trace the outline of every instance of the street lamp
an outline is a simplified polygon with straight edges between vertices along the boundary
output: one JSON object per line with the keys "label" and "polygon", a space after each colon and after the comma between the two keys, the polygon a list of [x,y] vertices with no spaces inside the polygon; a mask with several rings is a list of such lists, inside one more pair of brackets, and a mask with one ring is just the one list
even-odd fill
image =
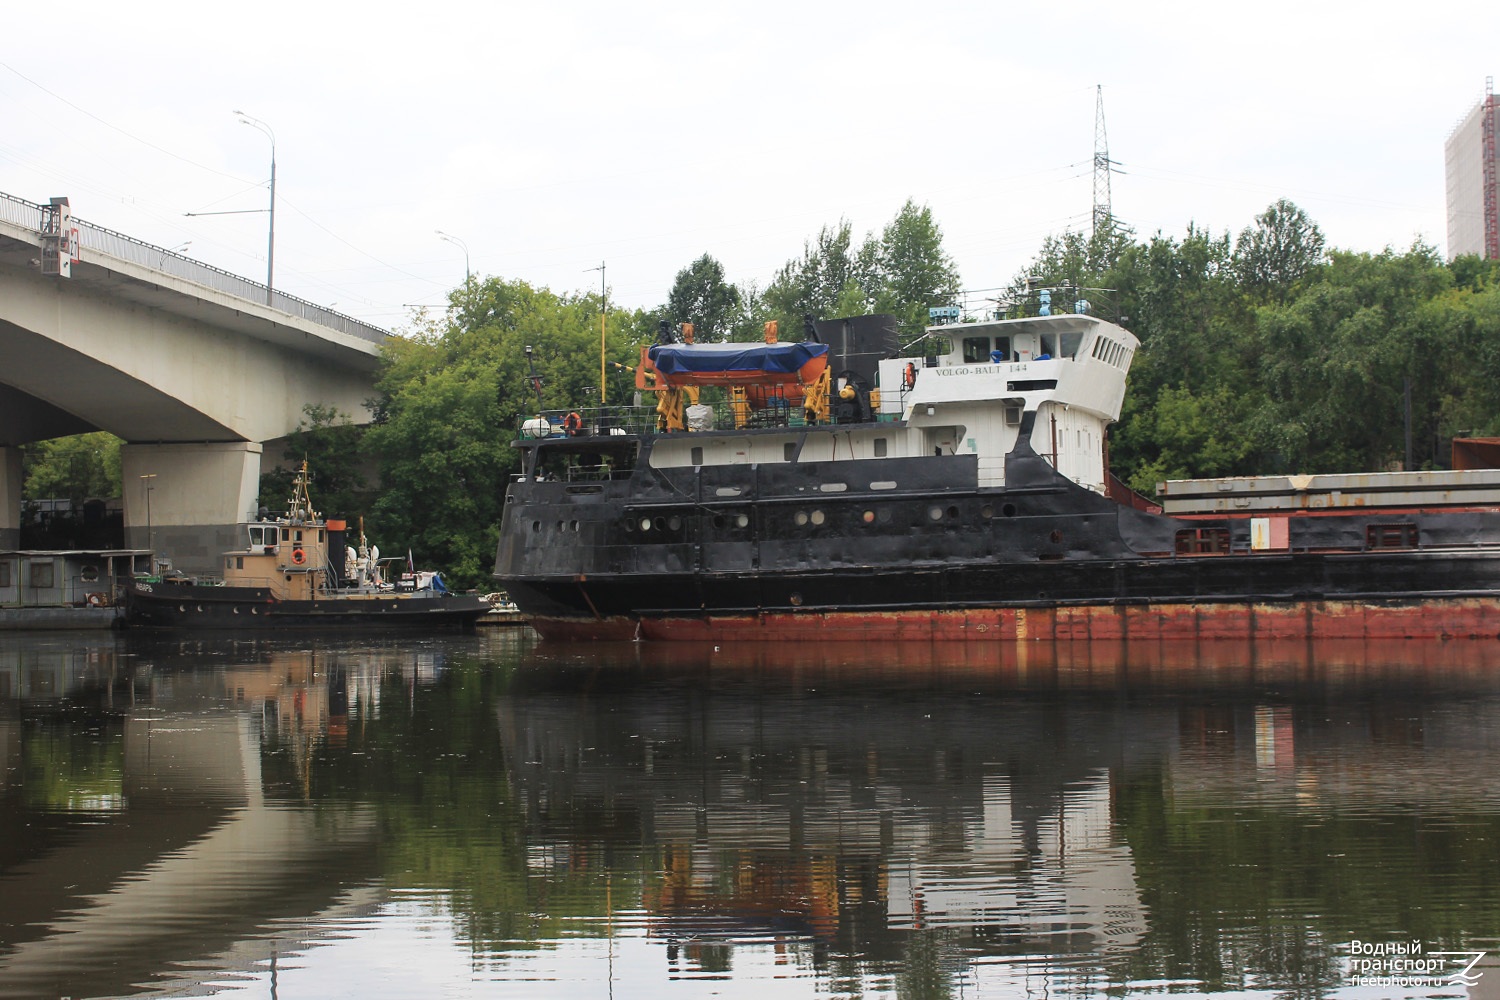
{"label": "street lamp", "polygon": [[155,571],[155,558],[154,535],[151,513],[151,493],[154,487],[149,481],[155,478],[157,474],[144,474],[139,476],[145,495],[147,520],[148,524],[148,547],[151,551],[151,565],[148,572],[154,575]]}
{"label": "street lamp", "polygon": [[276,171],[275,164],[275,134],[267,124],[241,111],[234,111],[241,122],[261,131],[268,137],[271,143],[269,222],[267,285],[267,306],[271,305],[274,267],[274,228]]}
{"label": "street lamp", "polygon": [[460,247],[463,251],[465,256],[466,278],[466,285],[470,279],[470,260],[468,247],[462,240],[456,237],[439,230],[435,230],[436,235],[445,241],[452,243]]}
{"label": "street lamp", "polygon": [[605,405],[606,347],[607,287],[605,283],[606,273],[606,263],[601,261],[601,265],[597,268],[586,269],[586,273],[598,270],[601,274],[601,337],[600,360],[600,404],[601,408]]}

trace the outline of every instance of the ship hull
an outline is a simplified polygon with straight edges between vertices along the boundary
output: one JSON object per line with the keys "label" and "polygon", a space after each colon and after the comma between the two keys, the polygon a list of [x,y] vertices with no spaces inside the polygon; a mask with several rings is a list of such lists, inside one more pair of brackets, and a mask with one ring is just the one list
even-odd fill
{"label": "ship hull", "polygon": [[1276,602],[1178,602],[944,610],[763,612],[602,618],[532,617],[529,624],[545,639],[561,642],[593,641],[748,642],[774,641],[911,642],[1157,641],[1363,639],[1500,639],[1500,597],[1424,598],[1414,600],[1292,600]]}
{"label": "ship hull", "polygon": [[489,611],[489,605],[477,596],[448,594],[370,594],[327,596],[309,600],[277,600],[262,588],[204,586],[184,583],[134,581],[126,593],[124,623],[127,628],[153,628],[186,630],[259,631],[274,629],[411,629],[468,628]]}
{"label": "ship hull", "polygon": [[[1029,469],[1014,463],[1015,490],[977,490],[953,465],[928,478],[921,467],[871,464],[870,478],[913,485],[878,495],[808,497],[809,486],[830,479],[825,470],[703,470],[677,480],[658,469],[586,494],[559,483],[513,483],[496,572],[538,633],[550,640],[741,641],[786,640],[1003,642],[1045,639],[1386,638],[1500,637],[1500,510],[1354,510],[1290,518],[1280,549],[1255,550],[1250,518],[1178,518],[1127,508],[1058,477],[1033,459]],[[732,486],[740,495],[734,502],[711,500]]]}

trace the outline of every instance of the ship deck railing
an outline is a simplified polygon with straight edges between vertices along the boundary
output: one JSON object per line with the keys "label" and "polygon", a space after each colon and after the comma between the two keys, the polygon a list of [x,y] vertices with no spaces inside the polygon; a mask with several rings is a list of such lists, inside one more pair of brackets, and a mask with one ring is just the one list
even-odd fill
{"label": "ship deck railing", "polygon": [[[692,420],[684,430],[666,430],[655,406],[629,406],[542,410],[521,416],[517,435],[522,441],[555,438],[628,435],[645,437],[673,433],[739,430],[774,430],[833,424],[833,420],[808,422],[802,405],[771,405],[757,410],[742,402],[726,401],[701,404],[700,415],[707,416],[705,421]],[[895,422],[899,415],[882,413],[876,416],[877,422]]]}

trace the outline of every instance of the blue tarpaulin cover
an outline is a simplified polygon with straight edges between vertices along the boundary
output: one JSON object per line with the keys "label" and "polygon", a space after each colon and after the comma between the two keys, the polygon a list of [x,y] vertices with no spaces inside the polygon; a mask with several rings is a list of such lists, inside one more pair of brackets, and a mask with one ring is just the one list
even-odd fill
{"label": "blue tarpaulin cover", "polygon": [[729,372],[795,374],[809,362],[827,353],[827,345],[812,343],[716,343],[696,345],[669,344],[652,346],[648,353],[650,360],[661,373],[668,376],[679,374]]}

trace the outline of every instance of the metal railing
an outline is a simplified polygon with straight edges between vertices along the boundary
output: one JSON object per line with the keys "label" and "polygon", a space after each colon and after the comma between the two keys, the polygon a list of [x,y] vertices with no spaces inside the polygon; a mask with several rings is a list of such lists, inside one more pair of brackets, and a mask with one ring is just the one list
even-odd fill
{"label": "metal railing", "polygon": [[[654,407],[623,406],[566,410],[549,409],[520,416],[517,437],[527,439],[626,435],[647,436],[669,433],[660,427],[658,413]],[[715,431],[802,428],[810,425],[801,405],[773,406],[755,410],[743,403],[726,401],[701,404],[710,412],[705,423],[692,427],[692,430]],[[875,414],[876,422],[893,422],[899,419],[896,414]]]}
{"label": "metal railing", "polygon": [[[168,249],[152,245],[72,216],[71,221],[78,231],[80,247],[124,261],[133,263],[262,305],[267,305],[267,285],[191,259]],[[273,289],[270,293],[269,307],[375,344],[382,343],[391,333],[354,318]],[[0,220],[34,231],[40,236],[43,206],[0,192]]]}

